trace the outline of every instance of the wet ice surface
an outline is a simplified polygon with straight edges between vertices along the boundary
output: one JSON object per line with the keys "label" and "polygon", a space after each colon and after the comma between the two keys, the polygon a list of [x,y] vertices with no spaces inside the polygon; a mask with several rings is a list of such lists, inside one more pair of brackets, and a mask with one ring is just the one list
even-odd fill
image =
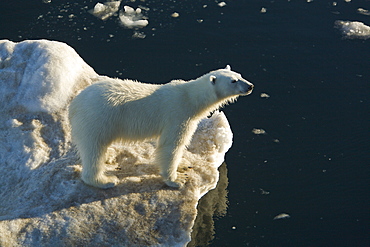
{"label": "wet ice surface", "polygon": [[335,21],[335,27],[341,31],[344,37],[344,38],[353,39],[366,39],[370,38],[370,26],[368,26],[361,22],[355,21],[346,21],[339,20]]}
{"label": "wet ice surface", "polygon": [[114,143],[109,149],[106,163],[108,172],[120,177],[120,185],[105,191],[87,186],[78,178],[81,170],[80,162],[72,146],[67,112],[69,102],[80,90],[102,78],[91,67],[86,64],[72,48],[63,43],[47,41],[25,41],[17,44],[3,39],[0,43],[0,89],[1,93],[0,148],[0,163],[2,171],[0,178],[0,236],[0,246],[94,246],[148,246],[184,246],[188,242],[197,212],[196,207],[199,199],[207,192],[215,187],[219,177],[218,168],[223,161],[225,152],[230,148],[232,141],[232,133],[224,113],[215,112],[211,117],[201,121],[189,147],[185,152],[178,171],[180,177],[187,181],[182,189],[173,189],[165,186],[152,161],[156,143],[154,140],[133,144]]}

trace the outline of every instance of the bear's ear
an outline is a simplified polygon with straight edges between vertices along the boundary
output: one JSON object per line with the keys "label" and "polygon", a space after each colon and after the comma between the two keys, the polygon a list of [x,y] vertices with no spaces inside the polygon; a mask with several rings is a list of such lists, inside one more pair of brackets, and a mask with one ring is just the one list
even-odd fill
{"label": "bear's ear", "polygon": [[216,81],[216,76],[212,75],[211,74],[210,79],[211,83],[214,85]]}
{"label": "bear's ear", "polygon": [[226,65],[225,69],[231,71],[231,66],[230,65]]}

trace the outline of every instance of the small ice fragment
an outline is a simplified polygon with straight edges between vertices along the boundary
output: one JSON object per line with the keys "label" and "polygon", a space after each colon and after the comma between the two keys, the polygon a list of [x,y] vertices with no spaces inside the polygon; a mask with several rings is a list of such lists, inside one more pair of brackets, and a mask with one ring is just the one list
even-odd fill
{"label": "small ice fragment", "polygon": [[201,19],[197,19],[198,24],[199,23],[201,23],[205,20]]}
{"label": "small ice fragment", "polygon": [[360,8],[358,8],[357,11],[357,13],[365,15],[370,15],[370,11],[366,9]]}
{"label": "small ice fragment", "polygon": [[132,38],[144,39],[146,36],[144,32],[141,32],[135,31],[133,35],[132,34]]}
{"label": "small ice fragment", "polygon": [[271,96],[266,93],[261,93],[260,96],[262,98],[268,98]]}
{"label": "small ice fragment", "polygon": [[94,7],[93,11],[95,12],[93,13],[96,13],[104,11],[106,8],[107,7],[103,4],[98,2]]}
{"label": "small ice fragment", "polygon": [[263,129],[258,129],[254,128],[252,131],[252,133],[253,133],[257,135],[263,134],[267,134],[265,130]]}
{"label": "small ice fragment", "polygon": [[232,226],[232,229],[235,230],[236,228],[236,226]]}
{"label": "small ice fragment", "polygon": [[261,188],[260,189],[262,195],[267,195],[271,193],[268,191],[266,191]]}
{"label": "small ice fragment", "polygon": [[368,26],[361,22],[355,21],[345,21],[337,20],[334,27],[340,30],[344,36],[345,38],[352,39],[357,39],[355,38],[362,39],[366,39],[370,38],[370,26]]}
{"label": "small ice fragment", "polygon": [[135,12],[135,11],[132,7],[128,6],[124,6],[124,12],[127,14],[134,14]]}
{"label": "small ice fragment", "polygon": [[120,16],[121,23],[126,27],[131,29],[132,28],[142,28],[148,25],[148,21],[146,20],[133,20],[128,17],[123,15],[124,16]]}
{"label": "small ice fragment", "polygon": [[102,20],[106,20],[107,19],[117,12],[121,3],[121,0],[117,1],[112,1],[103,3],[99,3],[99,2],[95,5],[93,9],[89,10],[89,14],[90,13],[99,18]]}
{"label": "small ice fragment", "polygon": [[143,15],[142,15],[140,7],[135,10],[132,7],[128,6],[124,6],[124,11],[121,11],[119,14],[119,18],[122,24],[126,27],[131,29],[135,29],[142,28],[148,25],[149,24],[148,20],[144,19]]}
{"label": "small ice fragment", "polygon": [[284,219],[290,218],[290,215],[286,213],[282,213],[278,215],[273,218],[273,220]]}
{"label": "small ice fragment", "polygon": [[260,11],[260,13],[266,13],[267,11],[267,9],[263,7],[262,7]]}
{"label": "small ice fragment", "polygon": [[179,13],[175,12],[170,15],[174,18],[175,18],[179,17]]}
{"label": "small ice fragment", "polygon": [[222,7],[226,6],[226,3],[225,2],[222,2],[218,3],[219,8],[220,7]]}

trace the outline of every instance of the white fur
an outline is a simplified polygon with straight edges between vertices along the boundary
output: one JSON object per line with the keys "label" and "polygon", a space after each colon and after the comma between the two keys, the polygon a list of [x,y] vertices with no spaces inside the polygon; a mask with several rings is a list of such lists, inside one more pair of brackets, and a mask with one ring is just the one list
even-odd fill
{"label": "white fur", "polygon": [[101,188],[107,188],[112,187],[118,183],[118,178],[114,176],[108,176],[104,174],[105,153],[108,146],[114,141],[118,139],[125,141],[136,141],[154,137],[159,137],[156,153],[156,162],[160,169],[160,173],[166,184],[172,187],[180,187],[181,183],[177,181],[177,168],[182,157],[183,150],[190,141],[200,119],[204,118],[211,112],[226,104],[235,100],[240,95],[248,95],[254,86],[242,78],[240,74],[233,72],[228,65],[226,68],[213,71],[189,82],[178,80],[162,85],[146,84],[130,80],[110,79],[93,84],[86,88],[72,101],[69,111],[69,116],[72,128],[72,137],[81,157],[83,167],[82,180],[87,184]]}

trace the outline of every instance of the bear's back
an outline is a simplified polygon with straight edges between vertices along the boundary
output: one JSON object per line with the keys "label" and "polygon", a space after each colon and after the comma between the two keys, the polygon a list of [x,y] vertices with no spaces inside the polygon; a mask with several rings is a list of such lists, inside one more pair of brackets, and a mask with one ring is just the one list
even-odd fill
{"label": "bear's back", "polygon": [[143,83],[126,79],[127,80],[114,79],[103,81],[93,84],[103,90],[102,94],[109,103],[113,105],[121,105],[130,102],[139,100],[146,97],[150,95],[160,87],[160,85],[151,84]]}

